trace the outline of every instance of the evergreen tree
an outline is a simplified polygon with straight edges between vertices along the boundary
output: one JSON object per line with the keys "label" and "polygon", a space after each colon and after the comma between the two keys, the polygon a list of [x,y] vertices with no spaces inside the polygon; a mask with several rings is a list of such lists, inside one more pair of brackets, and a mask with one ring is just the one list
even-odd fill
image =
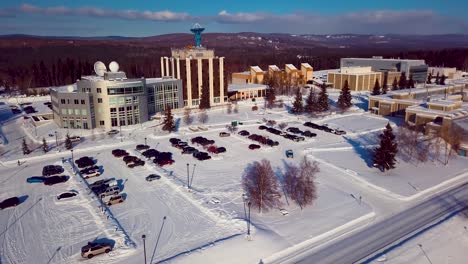
{"label": "evergreen tree", "polygon": [[406,89],[407,87],[407,82],[406,73],[404,72],[402,72],[399,80],[398,85],[400,90],[402,89]]}
{"label": "evergreen tree", "polygon": [[446,76],[443,74],[440,78],[439,84],[441,85],[445,85]]}
{"label": "evergreen tree", "polygon": [[311,114],[317,111],[317,98],[316,94],[313,89],[314,88],[311,88],[308,97],[306,98],[305,111],[305,112]]}
{"label": "evergreen tree", "polygon": [[382,171],[389,170],[395,168],[395,157],[397,153],[397,144],[395,141],[395,136],[392,131],[390,124],[387,124],[386,128],[380,136],[380,146],[374,152],[374,166],[378,167]]}
{"label": "evergreen tree", "polygon": [[412,74],[409,75],[408,86],[410,88],[415,88],[415,85]]}
{"label": "evergreen tree", "polygon": [[45,139],[46,138],[43,138],[43,142],[42,147],[44,153],[47,153],[49,149],[47,142]]}
{"label": "evergreen tree", "polygon": [[199,109],[208,109],[212,106],[210,106],[209,91],[209,87],[205,85],[205,86],[202,87],[202,91],[200,100]]}
{"label": "evergreen tree", "polygon": [[382,88],[382,94],[386,94],[388,90],[388,74],[384,74],[384,76]]}
{"label": "evergreen tree", "polygon": [[296,92],[295,101],[293,103],[293,107],[292,112],[296,114],[302,113],[304,109],[303,105],[303,101],[302,94],[299,88],[298,90],[297,88]]}
{"label": "evergreen tree", "polygon": [[337,105],[342,111],[346,111],[348,109],[352,106],[352,101],[351,103],[352,98],[349,87],[348,81],[346,80],[338,98]]}
{"label": "evergreen tree", "polygon": [[329,109],[328,96],[326,88],[326,86],[325,84],[321,86],[321,90],[318,97],[318,110],[322,112],[326,111]]}
{"label": "evergreen tree", "polygon": [[73,145],[70,137],[68,133],[67,132],[65,143],[65,147],[68,151],[69,150],[73,148]]}
{"label": "evergreen tree", "polygon": [[398,90],[398,85],[397,78],[395,77],[393,82],[392,85],[392,89],[393,91]]}
{"label": "evergreen tree", "polygon": [[274,102],[276,98],[275,93],[275,89],[272,87],[270,87],[267,91],[266,97],[267,105],[268,108],[272,108],[274,104]]}
{"label": "evergreen tree", "polygon": [[171,132],[175,131],[176,128],[173,116],[171,111],[171,107],[169,106],[167,106],[165,110],[165,113],[164,124],[162,128],[162,130],[166,131]]}
{"label": "evergreen tree", "polygon": [[439,85],[440,84],[439,81],[440,79],[439,72],[437,72],[435,83],[435,84]]}
{"label": "evergreen tree", "polygon": [[429,73],[427,79],[427,84],[431,84],[432,82],[432,75],[433,74]]}
{"label": "evergreen tree", "polygon": [[[371,95],[379,95],[381,94],[380,90],[380,86],[379,81],[380,80],[376,79],[374,87],[372,92]],[[347,81],[346,80],[345,85],[347,85]]]}
{"label": "evergreen tree", "polygon": [[23,138],[22,145],[23,154],[26,155],[30,153],[31,152],[28,145],[27,144],[25,138]]}

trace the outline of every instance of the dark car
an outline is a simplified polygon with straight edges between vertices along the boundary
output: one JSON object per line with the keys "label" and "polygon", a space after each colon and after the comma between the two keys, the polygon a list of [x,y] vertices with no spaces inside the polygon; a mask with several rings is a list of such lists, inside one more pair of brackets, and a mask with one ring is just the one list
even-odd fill
{"label": "dark car", "polygon": [[187,146],[189,147],[184,147],[182,153],[183,154],[192,154],[198,151],[197,150],[197,149],[193,147]]}
{"label": "dark car", "polygon": [[26,182],[27,181],[29,183],[43,183],[46,177],[40,176],[32,176],[34,177],[27,178]]}
{"label": "dark car", "polygon": [[112,155],[115,157],[119,157],[118,158],[129,155],[130,154],[126,151],[121,149],[116,149],[112,151]]}
{"label": "dark car", "polygon": [[170,152],[160,152],[157,156],[156,158],[159,159],[165,159],[167,160],[172,159],[172,153]]}
{"label": "dark car", "polygon": [[224,147],[219,147],[216,149],[216,153],[222,153],[226,152],[226,148]]}
{"label": "dark car", "polygon": [[99,167],[95,165],[94,166],[88,167],[79,171],[81,172],[79,173],[83,174],[87,174],[91,171],[99,171]]}
{"label": "dark car", "polygon": [[260,130],[264,130],[268,128],[267,127],[263,125],[260,125],[259,128]]}
{"label": "dark car", "polygon": [[156,174],[151,174],[145,178],[147,182],[148,180],[149,182],[155,180],[157,180],[161,179],[161,176]]}
{"label": "dark car", "polygon": [[78,168],[83,168],[95,165],[95,162],[91,157],[85,156],[76,160],[75,163],[77,164]]}
{"label": "dark car", "polygon": [[106,133],[109,135],[114,135],[119,133],[119,131],[114,129],[109,131]]}
{"label": "dark car", "polygon": [[248,131],[244,130],[243,130],[238,133],[238,134],[242,136],[249,136],[250,134]]}
{"label": "dark car", "polygon": [[137,160],[139,160],[139,158],[135,156],[125,156],[123,159],[123,161],[127,164],[131,162],[133,162]]}
{"label": "dark car", "polygon": [[14,207],[20,204],[20,201],[18,197],[12,197],[5,200],[0,203],[0,209],[5,209],[9,207]]}
{"label": "dark car", "polygon": [[183,148],[188,146],[188,143],[186,142],[180,141],[176,144],[173,144],[174,147],[181,149],[183,149]]}
{"label": "dark car", "polygon": [[252,150],[259,149],[260,147],[260,145],[254,144],[250,144],[248,148]]}
{"label": "dark car", "polygon": [[136,150],[138,151],[142,151],[146,150],[150,148],[148,145],[146,145],[140,144],[136,146]]}
{"label": "dark car", "polygon": [[48,165],[44,167],[43,166],[42,175],[44,176],[48,176],[56,174],[59,174],[63,172],[65,170],[59,165]]}
{"label": "dark car", "polygon": [[307,130],[303,132],[302,135],[308,137],[316,137],[317,135],[317,134],[312,132],[308,130]]}
{"label": "dark car", "polygon": [[157,159],[153,160],[154,163],[161,167],[162,167],[166,165],[170,165],[174,163],[175,161],[171,159]]}
{"label": "dark car", "polygon": [[71,192],[67,192],[59,194],[57,197],[58,200],[69,198],[76,196],[78,193],[74,191],[69,191]]}
{"label": "dark car", "polygon": [[137,159],[137,160],[127,163],[127,167],[132,168],[136,167],[137,166],[143,166],[145,165],[145,161],[141,160],[142,159]]}
{"label": "dark car", "polygon": [[316,129],[320,129],[321,126],[317,124],[310,122],[306,122],[305,121],[304,126],[310,127]]}
{"label": "dark car", "polygon": [[65,182],[69,179],[68,178],[67,176],[51,176],[53,177],[49,177],[44,180],[44,184],[47,185],[54,185],[60,183]]}
{"label": "dark car", "polygon": [[334,134],[339,135],[345,135],[346,133],[346,132],[342,130],[336,129],[334,132]]}
{"label": "dark car", "polygon": [[145,157],[148,158],[153,158],[159,155],[160,152],[154,149],[149,149],[145,151],[141,154]]}
{"label": "dark car", "polygon": [[176,138],[170,138],[169,140],[171,144],[176,144],[181,141],[180,139]]}

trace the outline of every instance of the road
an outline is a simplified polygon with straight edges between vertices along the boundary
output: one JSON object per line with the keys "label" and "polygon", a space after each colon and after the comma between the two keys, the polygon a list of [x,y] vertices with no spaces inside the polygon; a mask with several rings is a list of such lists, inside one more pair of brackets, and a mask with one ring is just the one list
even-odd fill
{"label": "road", "polygon": [[337,264],[361,263],[365,262],[380,252],[400,241],[409,237],[431,224],[462,210],[468,208],[468,183],[452,188],[386,218],[352,234],[342,239],[331,242],[313,250],[305,249],[300,252],[296,252],[294,256],[284,256],[284,258],[274,263],[319,263],[323,264],[330,263]]}

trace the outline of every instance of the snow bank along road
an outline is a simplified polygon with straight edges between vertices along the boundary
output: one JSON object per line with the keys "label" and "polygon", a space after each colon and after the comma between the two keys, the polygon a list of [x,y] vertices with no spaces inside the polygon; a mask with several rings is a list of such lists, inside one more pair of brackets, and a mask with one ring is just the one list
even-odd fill
{"label": "snow bank along road", "polygon": [[323,246],[312,251],[308,250],[299,252],[294,256],[289,255],[270,263],[331,263],[335,264],[344,263],[367,262],[372,259],[381,252],[389,248],[396,243],[415,235],[419,231],[430,224],[468,208],[468,182],[445,191],[389,217],[381,221],[377,222],[346,237],[340,240],[328,243]]}

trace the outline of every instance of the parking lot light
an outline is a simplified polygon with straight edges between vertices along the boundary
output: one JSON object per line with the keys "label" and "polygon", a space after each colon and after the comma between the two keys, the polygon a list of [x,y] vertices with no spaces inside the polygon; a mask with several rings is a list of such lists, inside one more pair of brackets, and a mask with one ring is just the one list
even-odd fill
{"label": "parking lot light", "polygon": [[147,145],[147,138],[145,136],[144,141],[145,139],[145,145]]}
{"label": "parking lot light", "polygon": [[144,264],[148,263],[147,262],[146,257],[146,249],[145,242],[146,236],[144,233],[142,236],[144,251]]}

